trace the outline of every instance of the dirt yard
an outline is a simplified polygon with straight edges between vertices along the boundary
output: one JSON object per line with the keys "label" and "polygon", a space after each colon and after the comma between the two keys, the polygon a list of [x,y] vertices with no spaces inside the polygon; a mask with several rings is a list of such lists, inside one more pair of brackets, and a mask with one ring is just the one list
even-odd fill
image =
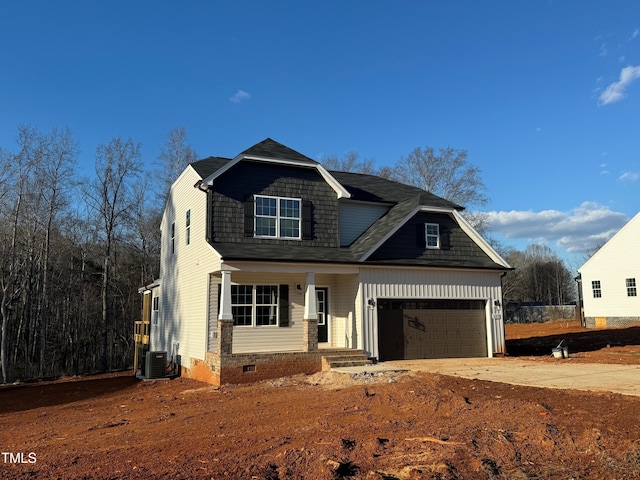
{"label": "dirt yard", "polygon": [[[109,479],[152,478],[189,479],[342,479],[640,479],[640,397],[521,387],[421,373],[357,374],[322,373],[238,386],[211,387],[188,379],[146,382],[136,380],[130,373],[0,388],[0,478]],[[506,327],[510,355],[551,362],[550,349],[564,339],[569,346],[573,362],[640,363],[640,327],[607,331],[587,331],[572,321]]]}

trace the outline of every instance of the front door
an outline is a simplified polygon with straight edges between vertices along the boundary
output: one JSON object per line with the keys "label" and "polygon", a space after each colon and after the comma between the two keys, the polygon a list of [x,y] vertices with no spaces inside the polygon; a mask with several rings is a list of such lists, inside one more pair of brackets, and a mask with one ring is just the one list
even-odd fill
{"label": "front door", "polygon": [[318,343],[327,343],[328,341],[329,316],[328,305],[328,288],[316,288],[317,304],[318,326]]}

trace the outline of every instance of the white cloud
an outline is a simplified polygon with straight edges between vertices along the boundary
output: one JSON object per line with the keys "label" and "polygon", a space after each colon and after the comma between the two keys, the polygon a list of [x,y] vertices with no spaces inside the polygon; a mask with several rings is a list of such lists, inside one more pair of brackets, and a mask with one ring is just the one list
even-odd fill
{"label": "white cloud", "polygon": [[610,238],[629,220],[625,214],[612,211],[608,207],[592,202],[585,202],[570,212],[563,212],[555,210],[548,210],[537,212],[529,211],[487,212],[487,225],[490,232],[495,232],[509,239],[524,239],[530,242],[540,244],[554,244],[572,253],[580,253],[587,252]]}
{"label": "white cloud", "polygon": [[639,180],[640,180],[640,172],[624,172],[619,178],[620,181],[625,182],[635,182]]}
{"label": "white cloud", "polygon": [[250,93],[247,92],[242,90],[238,90],[234,95],[229,98],[229,100],[233,103],[240,103],[244,101],[249,100],[251,97]]}
{"label": "white cloud", "polygon": [[630,40],[632,40],[639,36],[640,34],[640,29],[637,29],[637,27],[631,35]]}
{"label": "white cloud", "polygon": [[625,91],[631,83],[640,77],[640,66],[628,66],[621,69],[619,81],[610,84],[602,93],[599,98],[599,104],[604,105],[616,102],[624,98],[625,96]]}

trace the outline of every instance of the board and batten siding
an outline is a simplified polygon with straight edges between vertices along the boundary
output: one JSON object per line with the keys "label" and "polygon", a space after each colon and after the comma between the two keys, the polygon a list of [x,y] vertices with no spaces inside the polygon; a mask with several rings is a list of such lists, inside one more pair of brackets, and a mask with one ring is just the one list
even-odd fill
{"label": "board and batten siding", "polygon": [[[192,167],[188,167],[173,184],[161,224],[162,239],[161,248],[161,269],[160,276],[162,283],[159,315],[161,319],[157,344],[153,345],[152,349],[167,351],[169,356],[176,348],[182,365],[189,368],[191,364],[191,359],[204,359],[207,346],[207,331],[209,284],[209,273],[219,268],[220,259],[214,249],[207,243],[205,238],[206,194],[193,186],[201,178]],[[190,209],[190,243],[186,244],[186,213]],[[175,221],[175,254],[171,249],[171,225]]]}
{"label": "board and batten siding", "polygon": [[[447,299],[482,300],[486,301],[487,349],[490,355],[497,353],[504,353],[505,347],[503,322],[501,308],[494,305],[496,300],[502,301],[500,272],[490,271],[403,269],[363,267],[360,274],[362,293],[361,297],[363,317],[363,349],[372,357],[379,358],[377,332],[377,299]],[[369,300],[373,301],[376,305],[370,305]]]}
{"label": "board and batten siding", "polygon": [[340,246],[348,246],[370,227],[373,223],[387,212],[390,207],[385,205],[343,201],[340,203],[339,210],[340,219],[339,220]]}

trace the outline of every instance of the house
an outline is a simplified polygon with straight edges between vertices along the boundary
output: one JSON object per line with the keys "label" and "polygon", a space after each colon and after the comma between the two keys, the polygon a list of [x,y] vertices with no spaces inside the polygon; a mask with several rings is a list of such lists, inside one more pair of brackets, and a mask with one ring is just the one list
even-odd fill
{"label": "house", "polygon": [[327,367],[330,357],[346,356],[380,360],[449,357],[485,357],[505,353],[501,277],[510,267],[460,215],[461,207],[425,191],[371,175],[329,171],[314,160],[268,138],[231,159],[212,157],[190,164],[173,184],[161,223],[162,238],[160,280],[145,290],[153,299],[149,338],[151,351],[165,351],[180,363],[182,374],[214,384],[247,382],[299,373],[313,373]]}
{"label": "house", "polygon": [[589,259],[582,266],[578,271],[582,293],[585,325],[590,328],[621,327],[640,324],[640,298],[638,294],[638,282],[640,278],[640,256],[638,252],[640,236],[640,213],[638,213]]}

